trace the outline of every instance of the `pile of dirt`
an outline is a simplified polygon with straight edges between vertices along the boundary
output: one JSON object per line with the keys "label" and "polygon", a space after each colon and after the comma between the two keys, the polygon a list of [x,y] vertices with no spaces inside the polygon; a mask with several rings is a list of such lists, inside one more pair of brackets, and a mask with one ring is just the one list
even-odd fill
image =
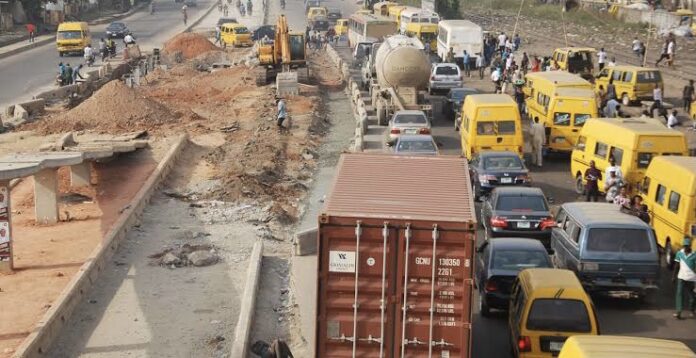
{"label": "pile of dirt", "polygon": [[57,115],[53,118],[36,122],[30,125],[28,129],[33,129],[42,134],[58,133],[72,131],[93,130],[105,133],[115,133],[128,132],[136,130],[154,130],[164,124],[173,124],[179,122],[184,115],[180,112],[172,112],[165,106],[140,94],[138,90],[132,89],[119,81],[111,81],[78,106],[66,112]]}
{"label": "pile of dirt", "polygon": [[191,59],[210,51],[219,51],[219,48],[217,47],[201,34],[191,33],[182,33],[175,36],[164,44],[164,48],[163,50],[164,54],[171,56],[177,56],[176,54],[180,53],[183,59]]}

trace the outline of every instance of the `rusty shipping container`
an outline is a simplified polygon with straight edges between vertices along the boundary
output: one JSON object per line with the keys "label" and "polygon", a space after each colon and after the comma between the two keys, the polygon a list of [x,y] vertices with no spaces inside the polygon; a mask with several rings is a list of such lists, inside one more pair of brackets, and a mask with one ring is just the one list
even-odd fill
{"label": "rusty shipping container", "polygon": [[456,157],[416,157],[357,153],[342,155],[332,189],[319,216],[316,339],[316,357],[430,357],[453,358],[470,356],[474,252],[476,219],[466,159]]}

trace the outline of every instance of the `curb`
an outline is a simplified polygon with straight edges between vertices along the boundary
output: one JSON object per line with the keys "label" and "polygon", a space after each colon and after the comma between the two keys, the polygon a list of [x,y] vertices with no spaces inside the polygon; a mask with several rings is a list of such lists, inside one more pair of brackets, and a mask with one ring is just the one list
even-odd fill
{"label": "curb", "polygon": [[260,276],[263,253],[263,242],[259,240],[255,242],[252,251],[249,264],[244,291],[237,323],[234,334],[234,341],[231,351],[231,357],[246,357],[248,354],[249,341],[254,315],[256,298]]}
{"label": "curb", "polygon": [[30,334],[15,351],[13,358],[50,357],[49,351],[54,341],[66,326],[72,313],[82,302],[91,287],[97,280],[100,273],[106,266],[131,227],[137,223],[142,212],[156,190],[168,175],[177,159],[188,143],[188,135],[184,134],[178,138],[135,196],[107,233],[102,241],[92,252],[55,301],[51,303],[50,309],[46,312]]}
{"label": "curb", "polygon": [[49,38],[43,39],[27,45],[23,47],[19,47],[15,49],[7,51],[7,52],[0,53],[0,59],[8,57],[34,48],[39,47],[44,45],[55,41],[55,37],[51,37]]}

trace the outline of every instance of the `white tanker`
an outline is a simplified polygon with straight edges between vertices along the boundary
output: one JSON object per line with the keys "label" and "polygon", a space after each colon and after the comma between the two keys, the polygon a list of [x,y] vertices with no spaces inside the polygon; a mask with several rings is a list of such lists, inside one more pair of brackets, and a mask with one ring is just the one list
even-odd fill
{"label": "white tanker", "polygon": [[431,69],[431,64],[422,44],[417,38],[400,35],[395,35],[385,39],[376,52],[374,62],[377,81],[377,88],[373,89],[373,102],[376,108],[379,126],[385,124],[395,111],[403,109],[411,109],[430,110],[430,105],[419,104],[419,91],[427,88]]}

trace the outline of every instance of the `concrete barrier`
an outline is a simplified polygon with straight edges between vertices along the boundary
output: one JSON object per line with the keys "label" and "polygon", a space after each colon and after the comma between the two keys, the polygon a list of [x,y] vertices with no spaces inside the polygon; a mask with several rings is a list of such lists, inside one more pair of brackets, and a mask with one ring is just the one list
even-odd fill
{"label": "concrete barrier", "polygon": [[355,152],[361,152],[363,151],[363,147],[364,139],[363,134],[361,128],[356,128],[355,136],[354,151]]}
{"label": "concrete barrier", "polygon": [[13,357],[18,358],[50,357],[50,349],[54,341],[65,328],[72,313],[84,300],[90,289],[106,266],[129,230],[138,222],[139,218],[155,191],[167,176],[188,142],[188,135],[181,135],[170,149],[126,208],[106,234],[103,240],[92,252],[55,301],[51,305],[34,329],[16,350]]}
{"label": "concrete barrier", "polygon": [[317,236],[318,228],[313,228],[306,230],[302,231],[295,234],[293,240],[294,250],[294,255],[299,256],[311,255],[316,254],[317,250]]}
{"label": "concrete barrier", "polygon": [[234,334],[234,340],[231,351],[231,357],[248,357],[249,340],[254,316],[256,298],[261,271],[263,248],[263,242],[259,240],[255,242],[250,258],[244,291],[237,323]]}
{"label": "concrete barrier", "polygon": [[33,100],[25,102],[19,103],[20,106],[31,115],[39,114],[43,112],[45,107],[45,102],[47,102],[43,99],[35,99],[37,100]]}
{"label": "concrete barrier", "polygon": [[74,84],[70,85],[59,87],[55,89],[42,92],[34,96],[34,99],[54,100],[59,99],[65,98],[73,94],[79,93],[80,89],[78,84]]}

